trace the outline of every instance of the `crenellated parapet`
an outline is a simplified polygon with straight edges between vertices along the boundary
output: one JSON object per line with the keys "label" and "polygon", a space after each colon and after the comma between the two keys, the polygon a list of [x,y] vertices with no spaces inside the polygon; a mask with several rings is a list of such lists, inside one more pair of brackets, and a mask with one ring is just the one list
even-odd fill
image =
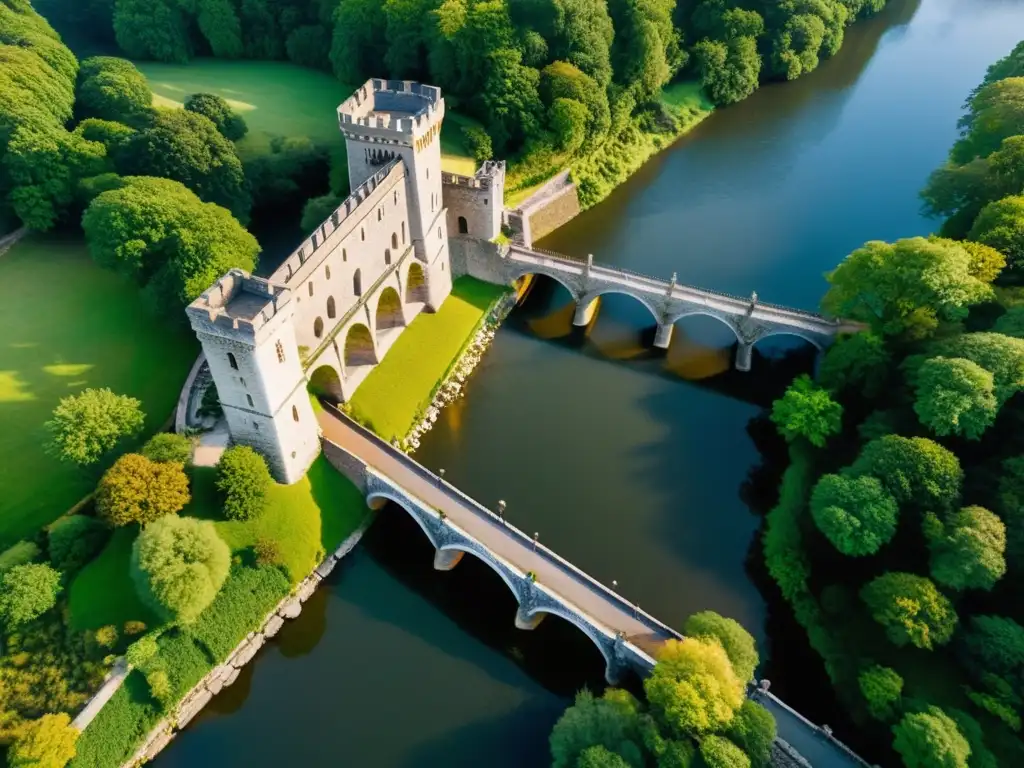
{"label": "crenellated parapet", "polygon": [[337,108],[339,126],[346,138],[402,143],[408,146],[439,130],[444,114],[444,103],[440,88],[410,81],[375,79],[367,81]]}

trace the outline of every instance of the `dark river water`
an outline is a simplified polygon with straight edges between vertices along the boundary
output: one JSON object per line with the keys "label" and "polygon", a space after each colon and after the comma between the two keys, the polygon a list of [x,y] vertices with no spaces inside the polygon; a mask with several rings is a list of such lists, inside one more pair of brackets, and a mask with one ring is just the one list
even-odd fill
{"label": "dark river water", "polygon": [[[764,344],[750,374],[732,373],[729,331],[707,317],[680,322],[667,356],[650,352],[651,318],[628,297],[606,297],[588,334],[571,333],[567,293],[542,279],[503,328],[460,402],[447,410],[417,457],[487,504],[505,499],[510,519],[606,583],[617,580],[621,592],[676,627],[693,611],[711,609],[738,619],[759,639],[775,689],[814,720],[838,722],[806,648],[760,571],[757,510],[772,500],[749,479],[763,459],[752,438],[751,420],[781,391],[793,371],[813,364],[796,343]],[[599,205],[542,242],[543,247],[665,277],[676,271],[681,282],[814,309],[826,285],[822,276],[848,252],[868,240],[927,234],[935,224],[921,217],[917,192],[950,147],[963,100],[990,64],[1024,36],[1024,5],[1016,0],[892,0],[884,15],[853,27],[840,54],[805,79],[763,88],[743,103],[718,112]],[[553,617],[531,633],[512,628],[515,604],[498,577],[470,557],[448,574],[432,572],[430,546],[402,514],[388,510],[301,615],[158,760],[159,766],[232,765],[263,766],[537,766],[547,763],[547,733],[576,688],[601,685],[602,660],[580,633]]]}

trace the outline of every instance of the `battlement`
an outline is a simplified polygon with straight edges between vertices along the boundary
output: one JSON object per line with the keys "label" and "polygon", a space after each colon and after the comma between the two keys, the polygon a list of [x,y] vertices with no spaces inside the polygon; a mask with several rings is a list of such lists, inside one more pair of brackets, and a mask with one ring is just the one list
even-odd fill
{"label": "battlement", "polygon": [[[356,188],[330,216],[317,227],[312,234],[303,241],[271,276],[271,282],[287,285],[299,272],[301,267],[311,259],[317,252],[341,227],[343,222],[354,214],[362,203],[382,184],[394,174],[396,178],[405,178],[405,168],[400,159],[395,159]],[[336,244],[323,253],[329,253]]]}
{"label": "battlement", "polygon": [[276,316],[290,300],[291,295],[287,288],[264,278],[254,276],[234,267],[188,306],[187,311],[194,328],[200,325],[209,330],[217,329],[238,336],[255,339],[256,333]]}
{"label": "battlement", "polygon": [[487,190],[492,188],[495,184],[503,182],[505,171],[505,161],[486,161],[473,177],[469,177],[449,172],[442,172],[442,184]]}
{"label": "battlement", "polygon": [[370,79],[337,108],[340,129],[344,131],[357,131],[363,133],[369,128],[371,136],[381,132],[397,133],[409,137],[424,133],[444,116],[444,103],[440,88],[410,81]]}

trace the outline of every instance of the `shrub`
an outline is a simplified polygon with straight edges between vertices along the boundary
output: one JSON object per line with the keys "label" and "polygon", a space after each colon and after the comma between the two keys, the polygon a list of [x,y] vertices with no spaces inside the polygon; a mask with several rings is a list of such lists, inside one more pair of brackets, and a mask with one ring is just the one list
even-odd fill
{"label": "shrub", "polygon": [[481,164],[493,157],[493,149],[491,139],[487,132],[478,126],[471,125],[467,125],[462,127],[461,131],[466,147],[476,163]]}
{"label": "shrub", "polygon": [[192,623],[213,600],[227,576],[230,564],[230,549],[217,534],[212,522],[170,515],[159,519],[144,528],[133,545],[131,568],[134,583],[141,600],[165,620],[176,623]]}
{"label": "shrub", "polygon": [[897,715],[903,686],[903,680],[901,676],[890,668],[875,665],[863,669],[858,677],[859,688],[867,703],[868,710],[873,717],[882,721],[889,721]]}
{"label": "shrub", "polygon": [[755,670],[759,662],[759,657],[754,639],[737,621],[722,616],[712,611],[703,611],[692,615],[687,619],[683,630],[685,635],[705,640],[714,640],[723,647],[737,676],[743,681],[753,680]]}
{"label": "shrub", "polygon": [[116,647],[119,638],[117,628],[113,625],[107,625],[96,630],[95,635],[95,641],[100,648],[111,650]]}
{"label": "shrub", "polygon": [[47,564],[26,564],[17,566],[4,573],[0,581],[0,617],[8,630],[12,630],[40,616],[55,605],[57,596],[61,589],[61,575]]}
{"label": "shrub", "polygon": [[267,538],[260,538],[255,543],[253,549],[254,549],[255,561],[258,566],[275,566],[281,564],[281,549],[279,544],[276,540]]}
{"label": "shrub", "polygon": [[729,723],[744,700],[744,685],[734,671],[726,653],[717,642],[705,642],[692,637],[681,641],[668,640],[662,649],[656,665],[650,676],[644,682],[644,688],[653,715],[676,738],[700,735],[719,731]]}
{"label": "shrub", "polygon": [[771,418],[787,442],[803,437],[816,447],[823,447],[829,436],[840,432],[843,409],[841,405],[833,400],[828,392],[815,384],[807,375],[801,375],[787,389],[783,397],[775,401],[772,409]]}
{"label": "shrub", "polygon": [[161,433],[152,437],[141,449],[141,454],[153,462],[175,462],[186,466],[191,463],[193,446],[192,440],[184,435],[173,433]]}
{"label": "shrub", "polygon": [[129,60],[105,56],[95,56],[82,61],[78,76],[76,110],[83,114],[108,120],[129,123],[139,119],[151,110],[152,94],[145,77]]}
{"label": "shrub", "polygon": [[936,706],[929,706],[926,711],[907,714],[893,729],[895,736],[893,747],[901,755],[905,768],[967,768],[970,746],[959,730],[956,723]]}
{"label": "shrub", "polygon": [[17,566],[27,564],[32,562],[38,558],[40,554],[40,549],[34,542],[26,541],[20,541],[0,554],[0,575]]}
{"label": "shrub", "polygon": [[725,734],[731,741],[741,748],[755,768],[765,768],[771,764],[771,748],[776,738],[777,728],[774,716],[763,706],[747,698],[743,703],[730,724]]}
{"label": "shrub", "polygon": [[957,616],[951,603],[935,586],[929,579],[908,573],[890,572],[876,578],[862,588],[861,597],[870,610],[874,619],[884,627],[889,638],[896,645],[903,646],[909,643],[919,648],[931,649],[950,641],[957,623]]}
{"label": "shrub", "polygon": [[52,418],[44,424],[50,436],[48,449],[60,459],[84,466],[93,465],[115,449],[123,441],[138,436],[144,425],[144,415],[141,409],[141,402],[134,398],[115,394],[108,388],[82,390],[80,394],[63,397],[54,410]]}
{"label": "shrub", "polygon": [[700,754],[707,768],[750,768],[752,762],[741,749],[726,738],[715,735],[704,737],[700,744]]}
{"label": "shrub", "polygon": [[156,462],[138,454],[126,454],[118,459],[100,480],[96,495],[97,510],[101,517],[115,527],[136,523],[144,524],[181,510],[190,499],[187,477],[181,464]]}
{"label": "shrub", "polygon": [[150,690],[151,696],[166,710],[175,703],[175,696],[167,672],[162,669],[156,669],[146,674],[145,678]]}
{"label": "shrub", "polygon": [[225,451],[218,464],[217,488],[224,496],[224,512],[228,519],[247,520],[254,518],[263,510],[267,491],[273,482],[264,458],[248,446],[233,446]]}
{"label": "shrub", "polygon": [[110,535],[110,528],[98,519],[83,515],[74,515],[57,520],[50,528],[48,535],[49,558],[52,565],[67,577],[71,576],[94,558],[105,547]]}
{"label": "shrub", "polygon": [[124,623],[123,634],[127,637],[133,637],[141,634],[145,632],[147,628],[146,624],[144,622],[136,620],[129,620]]}
{"label": "shrub", "polygon": [[187,97],[184,103],[184,108],[188,111],[203,115],[212,121],[220,134],[230,141],[238,141],[247,133],[248,128],[243,118],[237,114],[223,98],[214,94],[198,93]]}
{"label": "shrub", "polygon": [[20,736],[11,747],[8,754],[8,768],[63,768],[76,754],[76,742],[79,736],[78,730],[72,727],[69,715],[62,713],[57,714],[45,714],[40,718],[27,724]]}
{"label": "shrub", "polygon": [[144,635],[127,647],[125,655],[127,662],[133,667],[141,667],[158,653],[157,638],[153,635]]}

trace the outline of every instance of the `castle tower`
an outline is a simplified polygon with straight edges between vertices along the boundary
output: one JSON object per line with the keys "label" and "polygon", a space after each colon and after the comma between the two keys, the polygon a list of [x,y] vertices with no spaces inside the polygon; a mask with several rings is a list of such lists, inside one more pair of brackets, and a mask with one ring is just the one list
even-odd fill
{"label": "castle tower", "polygon": [[262,278],[250,276],[238,269],[232,269],[186,308],[189,320],[202,345],[233,441],[252,447],[264,455],[275,478],[281,483],[293,483],[301,478],[320,450],[318,424],[306,391],[306,379],[301,366],[292,319],[294,308],[289,289]]}
{"label": "castle tower", "polygon": [[339,125],[346,140],[350,186],[354,189],[392,160],[399,157],[405,164],[411,240],[417,259],[427,267],[428,307],[436,310],[451,291],[451,273],[448,249],[448,234],[443,204],[440,135],[445,109],[444,101],[439,88],[412,82],[370,79],[338,107]]}

